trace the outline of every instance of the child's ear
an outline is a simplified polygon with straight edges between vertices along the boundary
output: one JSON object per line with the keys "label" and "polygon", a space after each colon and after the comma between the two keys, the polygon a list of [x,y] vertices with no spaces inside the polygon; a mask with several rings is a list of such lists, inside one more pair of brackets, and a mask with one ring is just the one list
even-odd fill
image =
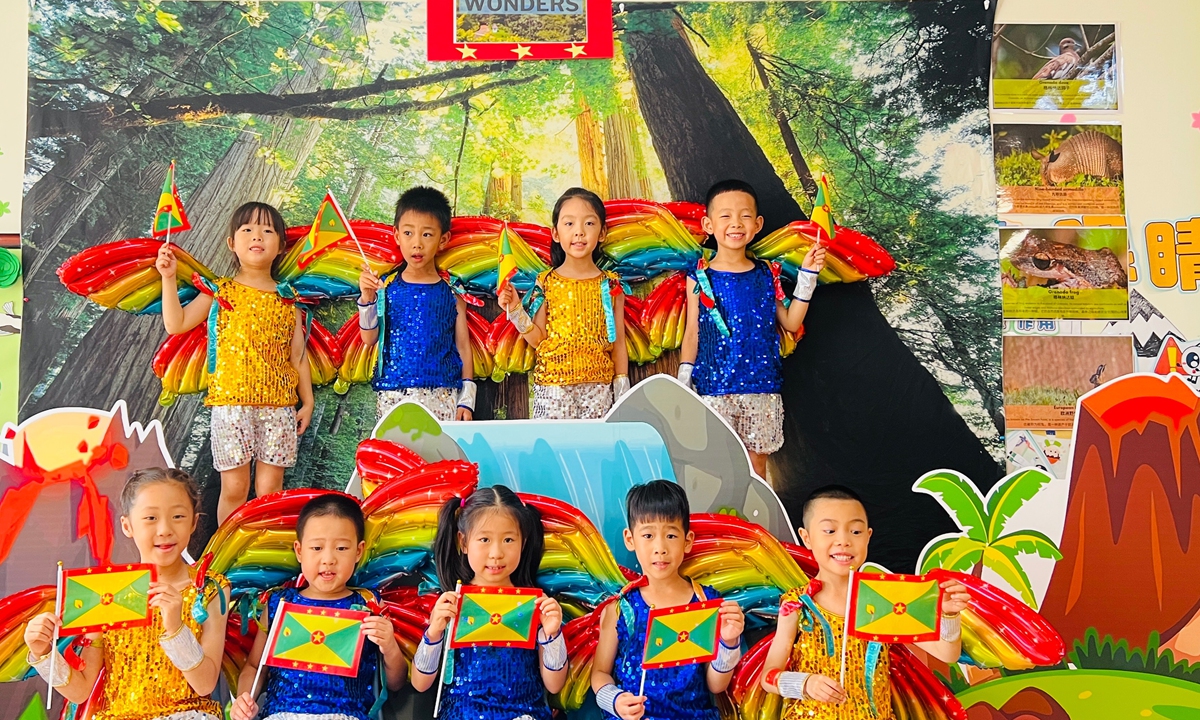
{"label": "child's ear", "polygon": [[798,528],[798,533],[802,541],[803,545],[807,548],[811,550],[810,541],[808,531],[802,526]]}
{"label": "child's ear", "polygon": [[754,235],[757,235],[762,229],[764,225],[764,220],[763,216],[759,215],[756,218],[755,230]]}
{"label": "child's ear", "polygon": [[457,549],[460,554],[464,554],[465,535],[461,532],[457,532]]}
{"label": "child's ear", "polygon": [[689,530],[685,536],[685,546],[684,548],[685,554],[691,551],[694,543],[695,537],[695,532]]}
{"label": "child's ear", "polygon": [[293,549],[297,560],[299,563],[300,559],[302,545],[298,538],[294,543]]}
{"label": "child's ear", "polygon": [[226,240],[227,247],[231,252],[234,251],[234,242],[232,236],[228,236]]}
{"label": "child's ear", "polygon": [[357,563],[362,557],[363,553],[365,549],[365,540],[360,540],[357,547],[355,562]]}
{"label": "child's ear", "polygon": [[121,528],[124,535],[129,538],[133,537],[132,527],[128,517],[122,515],[120,519],[121,523]]}
{"label": "child's ear", "polygon": [[708,235],[714,235],[714,226],[711,220],[706,213],[701,219],[701,227],[704,232]]}
{"label": "child's ear", "polygon": [[440,251],[446,247],[449,242],[451,238],[451,232],[446,230],[441,237],[439,242],[438,249]]}
{"label": "child's ear", "polygon": [[628,551],[634,551],[633,535],[630,529],[627,528],[623,530],[623,535],[624,543]]}

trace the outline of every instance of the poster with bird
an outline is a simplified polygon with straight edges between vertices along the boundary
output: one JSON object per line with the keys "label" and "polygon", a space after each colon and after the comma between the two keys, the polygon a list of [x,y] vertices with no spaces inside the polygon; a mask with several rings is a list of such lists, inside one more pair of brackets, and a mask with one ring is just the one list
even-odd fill
{"label": "poster with bird", "polygon": [[993,40],[993,108],[998,109],[1027,110],[1118,110],[1120,91],[1118,64],[1119,39],[1116,25],[1049,24],[1005,24],[997,27]]}

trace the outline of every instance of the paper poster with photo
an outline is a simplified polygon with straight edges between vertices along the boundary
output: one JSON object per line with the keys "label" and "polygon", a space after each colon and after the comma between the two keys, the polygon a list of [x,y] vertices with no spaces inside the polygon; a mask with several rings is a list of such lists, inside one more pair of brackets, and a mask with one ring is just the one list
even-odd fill
{"label": "paper poster with photo", "polygon": [[428,60],[435,61],[557,60],[611,58],[613,54],[612,6],[597,0],[430,0],[427,4],[428,39]]}
{"label": "paper poster with photo", "polygon": [[1017,319],[1088,319],[1111,320],[1128,318],[1129,304],[1127,260],[1128,241],[1126,228],[1097,228],[1087,229],[1058,227],[1054,228],[1005,228],[1000,230],[1000,253],[1003,317]]}
{"label": "paper poster with photo", "polygon": [[1119,110],[1118,32],[1115,25],[1049,24],[1005,24],[996,26],[993,38],[993,108],[1008,110]]}
{"label": "paper poster with photo", "polygon": [[1110,124],[1075,125],[1049,124],[994,124],[993,129],[993,144],[997,177],[998,209],[999,214],[1097,214],[1118,215],[1124,213],[1123,159],[1121,126]]}
{"label": "paper poster with photo", "polygon": [[1039,468],[1058,479],[1068,479],[1068,475],[1071,446],[1071,430],[1045,430],[1023,429],[1010,431],[1005,435],[1007,472],[1011,473],[1024,468]]}
{"label": "paper poster with photo", "polygon": [[1133,372],[1133,345],[1130,336],[1030,336],[1004,336],[1003,341],[1003,385],[1006,427],[1010,430],[1023,429],[1046,430],[1071,430],[1075,413],[1077,399],[1085,393],[1113,379]]}

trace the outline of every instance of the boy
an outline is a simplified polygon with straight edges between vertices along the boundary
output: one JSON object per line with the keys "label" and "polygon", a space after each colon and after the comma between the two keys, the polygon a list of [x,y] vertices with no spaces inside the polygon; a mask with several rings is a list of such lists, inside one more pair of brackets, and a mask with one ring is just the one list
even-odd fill
{"label": "boy", "polygon": [[[692,383],[705,402],[728,421],[748,449],[754,473],[766,480],[768,457],[783,445],[783,418],[781,362],[776,324],[793,333],[801,327],[825,257],[825,247],[813,244],[804,259],[794,293],[796,300],[787,307],[776,296],[774,275],[768,263],[749,259],[745,250],[763,226],[754,188],[741,180],[724,180],[708,190],[702,228],[716,239],[717,251],[705,270],[703,263],[688,280],[687,317],[678,377],[685,385]],[[700,308],[700,293],[712,296],[713,308]]]}
{"label": "boy", "polygon": [[[869,642],[850,637],[847,648],[846,687],[839,685],[844,612],[851,568],[860,568],[865,561],[871,531],[863,504],[854,490],[832,484],[815,490],[803,504],[800,534],[805,546],[812,551],[820,570],[809,589],[816,588],[810,595],[796,588],[783,595],[775,635],[764,664],[761,687],[785,698],[781,720],[807,719],[874,718],[885,720],[893,719],[886,647],[879,651],[877,664],[872,668],[874,697],[867,696],[866,659]],[[948,663],[958,662],[961,652],[961,629],[959,615],[971,599],[965,586],[953,579],[940,584],[943,589],[941,640],[918,643],[919,648]],[[801,615],[806,618],[804,633],[799,632]]]}
{"label": "boy", "polygon": [[422,403],[440,421],[472,419],[477,389],[472,377],[474,368],[465,301],[457,297],[438,272],[434,256],[450,239],[451,206],[443,193],[430,187],[414,187],[401,195],[395,208],[395,234],[404,262],[390,273],[378,278],[367,266],[360,276],[359,323],[362,341],[368,346],[380,342],[373,388],[378,392],[377,417],[382,417],[405,399]]}
{"label": "boy", "polygon": [[[294,549],[307,585],[303,589],[287,588],[271,592],[267,598],[263,621],[238,681],[238,695],[231,708],[231,720],[254,720],[261,710],[264,718],[304,717],[308,720],[338,719],[366,720],[379,692],[377,666],[382,661],[387,690],[396,691],[403,685],[408,665],[393,634],[392,621],[374,614],[363,621],[361,630],[369,642],[364,643],[357,677],[347,677],[275,667],[264,669],[262,687],[252,688],[256,673],[264,655],[266,640],[280,601],[312,606],[327,610],[363,610],[379,601],[373,592],[348,588],[346,584],[364,550],[364,517],[358,502],[345,495],[330,493],[313,498],[305,504],[298,516]],[[266,691],[261,709],[257,702],[256,691]]]}
{"label": "boy", "polygon": [[641,664],[650,608],[677,606],[719,597],[711,587],[700,587],[678,571],[695,538],[689,527],[689,505],[683,488],[672,481],[657,480],[631,488],[626,498],[628,527],[623,533],[627,549],[634,551],[644,575],[625,589],[621,598],[605,607],[601,617],[599,637],[594,658],[591,681],[599,708],[624,720],[652,719],[663,720],[719,719],[713,695],[727,689],[739,659],[744,616],[736,601],[726,600],[719,609],[720,638],[717,658],[710,663],[646,670],[644,695],[634,695],[642,679]]}

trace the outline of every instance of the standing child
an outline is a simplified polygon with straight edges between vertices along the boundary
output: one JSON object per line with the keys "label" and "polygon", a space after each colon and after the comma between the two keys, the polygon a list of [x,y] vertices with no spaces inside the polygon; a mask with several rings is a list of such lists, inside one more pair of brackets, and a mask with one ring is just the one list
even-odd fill
{"label": "standing child", "polygon": [[[741,180],[726,180],[713,185],[708,192],[702,228],[716,239],[717,251],[705,270],[703,262],[688,282],[687,317],[678,378],[685,384],[691,382],[707,404],[726,419],[746,445],[755,474],[766,479],[768,457],[783,445],[783,415],[781,362],[776,324],[793,333],[801,327],[826,254],[823,246],[813,245],[805,256],[794,293],[796,301],[787,306],[777,297],[774,270],[765,262],[751,260],[744,251],[763,225],[753,187]],[[712,307],[701,310],[700,293],[712,298]]]}
{"label": "standing child", "polygon": [[236,275],[197,287],[202,293],[183,308],[176,290],[177,262],[170,246],[165,243],[159,250],[156,266],[162,277],[162,316],[168,334],[186,333],[207,320],[209,328],[209,377],[206,405],[212,408],[210,433],[214,468],[221,473],[221,491],[217,514],[218,524],[248,499],[251,461],[255,460],[255,491],[259,497],[282,489],[284,469],[296,463],[298,437],[308,427],[313,409],[313,393],[305,347],[306,330],[303,312],[282,296],[273,275],[273,265],[283,251],[285,226],[279,211],[266,203],[249,202],[235,210],[226,243],[235,256]]}
{"label": "standing child", "polygon": [[360,276],[359,323],[362,341],[369,346],[379,342],[378,361],[373,387],[378,392],[377,417],[382,417],[405,399],[424,404],[440,420],[472,420],[477,388],[472,378],[473,360],[464,299],[458,298],[438,272],[434,256],[450,239],[451,207],[443,192],[427,187],[415,187],[402,194],[397,203],[394,222],[396,239],[404,260],[402,266],[379,278],[366,267]]}
{"label": "standing child", "polygon": [[534,372],[533,419],[601,418],[629,387],[627,351],[624,334],[624,300],[619,279],[614,273],[601,271],[596,264],[606,230],[604,202],[594,193],[581,188],[569,188],[554,205],[551,256],[553,269],[539,276],[534,293],[544,295],[544,302],[531,320],[510,283],[501,292],[497,300],[524,339],[537,351]]}
{"label": "standing child", "polygon": [[684,489],[673,481],[657,480],[631,488],[626,498],[628,527],[624,532],[626,548],[635,552],[644,576],[626,589],[617,601],[606,606],[600,619],[600,631],[590,680],[600,709],[626,720],[668,720],[716,719],[720,718],[713,696],[727,689],[740,656],[744,616],[736,601],[726,600],[719,608],[719,645],[717,658],[710,663],[646,670],[644,695],[634,695],[641,683],[643,651],[650,609],[684,605],[720,597],[712,587],[700,586],[680,574],[680,567],[695,538],[689,527],[690,510]]}
{"label": "standing child", "polygon": [[86,634],[82,668],[75,671],[52,644],[54,630],[62,622],[53,612],[42,613],[29,622],[24,637],[29,653],[28,661],[50,685],[72,703],[85,703],[91,694],[102,668],[104,672],[104,688],[92,720],[161,720],[181,718],[192,720],[217,720],[222,716],[220,704],[209,698],[219,679],[224,648],[229,585],[224,577],[211,572],[197,579],[194,569],[181,558],[198,520],[199,490],[191,476],[175,469],[149,468],[132,473],[121,494],[123,533],[134,540],[142,562],[156,566],[156,581],[149,585],[151,625]]}
{"label": "standing child", "polygon": [[[413,662],[412,685],[419,691],[425,691],[438,681],[438,668],[449,622],[455,617],[460,595],[454,591],[457,584],[491,587],[534,587],[543,551],[544,530],[537,510],[524,504],[509,488],[499,485],[478,489],[465,499],[451,497],[440,509],[434,548],[439,583],[444,591],[437,601]],[[453,681],[445,689],[440,720],[550,720],[551,714],[544,694],[559,692],[567,679],[567,649],[562,634],[562,609],[554,599],[544,594],[537,602],[540,615],[536,649],[472,647],[453,650]]]}
{"label": "standing child", "polygon": [[[893,719],[886,645],[849,637],[846,650],[845,688],[839,682],[846,602],[850,570],[865,563],[871,531],[863,503],[852,489],[831,485],[815,490],[803,504],[800,536],[815,558],[820,570],[806,590],[794,589],[782,595],[777,630],[765,661],[761,684],[765,690],[785,697],[782,719],[857,720],[864,718]],[[961,653],[961,629],[959,615],[971,599],[964,584],[952,580],[943,582],[941,640],[916,644],[925,651],[946,663],[956,663]]]}
{"label": "standing child", "polygon": [[374,614],[362,622],[362,632],[369,641],[363,644],[357,676],[347,677],[275,667],[264,669],[265,693],[260,709],[252,687],[265,651],[267,637],[280,601],[330,610],[363,610],[379,601],[372,591],[348,588],[347,584],[364,549],[364,517],[358,502],[348,496],[331,493],[313,498],[304,505],[297,519],[294,549],[307,585],[303,589],[289,588],[269,594],[260,628],[238,682],[238,695],[231,709],[231,720],[254,720],[260,713],[268,720],[367,720],[380,690],[378,670],[381,663],[387,690],[396,691],[403,685],[407,664],[395,638],[391,621]]}

